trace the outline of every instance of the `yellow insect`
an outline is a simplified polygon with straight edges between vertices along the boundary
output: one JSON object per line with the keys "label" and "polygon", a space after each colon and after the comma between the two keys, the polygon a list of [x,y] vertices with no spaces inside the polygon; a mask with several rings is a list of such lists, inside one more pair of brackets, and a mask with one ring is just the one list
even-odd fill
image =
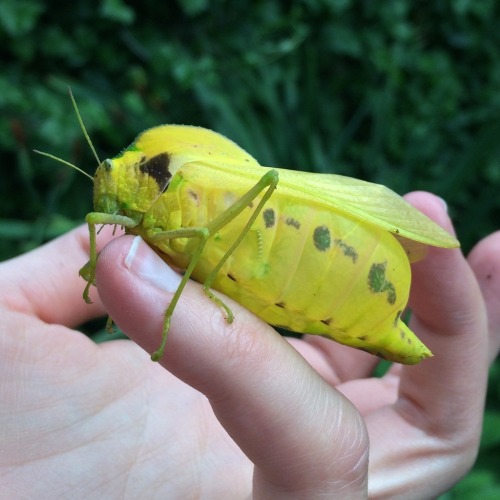
{"label": "yellow insect", "polygon": [[[210,290],[223,292],[269,323],[296,332],[321,335],[346,345],[364,350],[386,359],[406,364],[415,364],[433,354],[400,319],[407,304],[411,280],[410,262],[423,257],[427,245],[450,248],[460,246],[457,240],[386,187],[339,175],[306,173],[262,166],[251,156],[229,139],[208,129],[179,125],[163,125],[145,131],[127,148],[114,158],[101,161],[94,176],[94,211],[86,216],[90,234],[90,261],[80,272],[87,282],[83,298],[89,303],[89,287],[94,284],[96,263],[96,225],[107,224],[122,226],[127,233],[141,236],[150,245],[156,247],[167,262],[186,271],[165,314],[161,345],[151,358],[157,361],[163,354],[173,311],[189,278],[202,283],[207,296],[226,311],[228,323],[234,319],[231,309]],[[91,142],[78,115],[86,137]]]}

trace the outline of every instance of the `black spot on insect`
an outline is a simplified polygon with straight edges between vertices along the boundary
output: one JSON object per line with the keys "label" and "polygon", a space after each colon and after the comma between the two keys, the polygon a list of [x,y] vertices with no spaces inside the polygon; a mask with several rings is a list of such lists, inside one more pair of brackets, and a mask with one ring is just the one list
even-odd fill
{"label": "black spot on insect", "polygon": [[167,187],[172,174],[169,171],[170,155],[166,153],[161,153],[140,164],[139,169],[141,172],[147,174],[153,178],[158,185],[160,192],[163,192]]}
{"label": "black spot on insect", "polygon": [[316,248],[320,251],[325,251],[329,249],[331,244],[331,240],[330,233],[329,229],[323,225],[324,226],[319,226],[314,230],[313,237],[314,244]]}
{"label": "black spot on insect", "polygon": [[275,224],[275,213],[273,209],[269,208],[263,211],[263,217],[266,229],[267,228],[272,228]]}
{"label": "black spot on insect", "polygon": [[407,343],[411,345],[412,343],[412,342],[411,338],[407,338]]}
{"label": "black spot on insect", "polygon": [[404,339],[406,334],[405,333],[403,330],[400,330],[400,335],[401,339]]}
{"label": "black spot on insect", "polygon": [[361,336],[357,338],[362,341],[366,341],[367,340],[367,336]]}
{"label": "black spot on insect", "polygon": [[275,303],[276,306],[280,308],[284,308],[283,309],[285,308],[285,303],[281,302],[277,302],[279,303]]}
{"label": "black spot on insect", "polygon": [[368,276],[368,285],[371,292],[376,293],[387,293],[387,300],[390,305],[394,304],[396,300],[396,293],[394,285],[386,279],[386,263],[376,263],[371,266]]}
{"label": "black spot on insect", "polygon": [[285,224],[289,226],[293,227],[296,229],[300,229],[300,222],[293,218],[289,217],[285,219]]}
{"label": "black spot on insect", "polygon": [[191,190],[189,190],[188,193],[189,197],[193,200],[197,207],[201,206],[200,205],[200,201],[198,195],[195,191]]}
{"label": "black spot on insect", "polygon": [[329,325],[332,323],[333,319],[331,317],[326,319],[321,320],[321,324],[322,323],[328,326]]}
{"label": "black spot on insect", "polygon": [[335,245],[336,245],[341,249],[343,253],[346,257],[351,258],[353,263],[356,263],[358,258],[358,254],[355,249],[355,248],[347,244],[341,239],[336,239],[335,241]]}
{"label": "black spot on insect", "polygon": [[[399,310],[401,311],[398,311],[394,320],[394,326],[396,327],[399,323],[401,316],[401,315],[403,311]],[[401,329],[402,337],[403,339],[404,337],[404,333]]]}
{"label": "black spot on insect", "polygon": [[236,278],[231,274],[229,272],[227,275],[229,279],[235,282],[237,282]]}

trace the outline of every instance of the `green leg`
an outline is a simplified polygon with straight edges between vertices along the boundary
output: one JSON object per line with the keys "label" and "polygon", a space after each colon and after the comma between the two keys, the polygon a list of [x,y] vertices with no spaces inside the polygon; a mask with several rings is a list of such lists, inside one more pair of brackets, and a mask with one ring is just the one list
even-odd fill
{"label": "green leg", "polygon": [[236,240],[231,246],[214,269],[207,278],[203,286],[205,292],[209,298],[226,311],[228,322],[233,322],[234,316],[230,308],[210,291],[210,286],[218,272],[246,235],[267,201],[278,184],[278,173],[274,170],[269,170],[260,180],[257,184],[229,208],[217,217],[205,228],[186,228],[158,233],[150,238],[153,242],[180,238],[199,238],[199,243],[194,252],[181,281],[165,313],[161,344],[158,350],[152,354],[151,359],[156,362],[162,357],[164,352],[172,315],[183,290],[186,285],[202,254],[208,239],[229,223],[247,207],[263,190],[267,189],[252,215]]}
{"label": "green leg", "polygon": [[103,213],[95,212],[91,212],[86,217],[86,222],[88,223],[90,248],[89,251],[89,262],[82,267],[79,272],[80,276],[87,282],[83,295],[84,300],[88,304],[92,303],[89,295],[90,287],[95,284],[95,273],[97,260],[98,256],[96,246],[96,225],[105,224],[122,226],[126,228],[131,228],[137,226],[138,222],[129,217]]}
{"label": "green leg", "polygon": [[150,356],[153,361],[158,361],[163,356],[170,326],[172,316],[179,299],[202,253],[210,234],[207,228],[187,228],[159,233],[151,240],[158,241],[164,239],[191,238],[199,238],[199,243],[183,276],[181,281],[174,294],[171,301],[164,314],[164,321],[162,333],[162,341],[159,348]]}
{"label": "green leg", "polygon": [[[266,203],[276,188],[279,179],[278,174],[274,169],[267,172],[255,186],[250,190],[237,202],[220,216],[226,221],[217,227],[218,228],[210,233],[213,234],[233,219],[261,193],[265,189],[267,189],[259,203],[241,233],[224,255],[216,266],[208,276],[203,286],[205,293],[213,300],[220,302],[209,290],[219,271],[230,256],[236,249],[245,237]],[[217,217],[212,224],[217,223]],[[232,312],[230,322],[232,322]],[[234,215],[233,210],[236,212]]]}

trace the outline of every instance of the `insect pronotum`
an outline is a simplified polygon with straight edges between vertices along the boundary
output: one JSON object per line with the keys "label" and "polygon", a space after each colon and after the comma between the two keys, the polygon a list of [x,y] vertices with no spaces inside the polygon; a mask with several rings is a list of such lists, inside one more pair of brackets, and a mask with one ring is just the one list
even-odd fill
{"label": "insect pronotum", "polygon": [[186,271],[165,313],[161,344],[151,359],[158,360],[163,355],[173,312],[187,282],[191,278],[201,283],[207,296],[225,311],[228,323],[233,320],[233,312],[212,289],[230,296],[269,323],[296,332],[320,335],[390,360],[406,364],[415,364],[433,354],[402,321],[401,316],[407,305],[411,280],[410,262],[423,258],[427,245],[449,248],[460,246],[455,238],[384,186],[332,174],[318,174],[263,167],[253,157],[224,136],[204,128],[180,125],[162,125],[142,132],[129,147],[113,158],[100,161],[85,129],[75,101],[71,96],[80,125],[98,162],[94,178],[94,211],[86,216],[90,237],[90,260],[79,272],[87,282],[83,295],[86,302],[90,302],[89,289],[95,283],[96,252],[96,226],[106,224],[122,226],[126,233],[140,235],[150,245],[155,247],[167,262]]}

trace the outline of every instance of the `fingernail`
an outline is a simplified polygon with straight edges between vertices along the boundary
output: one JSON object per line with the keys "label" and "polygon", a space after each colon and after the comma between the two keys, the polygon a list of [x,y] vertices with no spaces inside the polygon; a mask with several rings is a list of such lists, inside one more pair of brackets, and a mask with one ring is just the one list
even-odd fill
{"label": "fingernail", "polygon": [[438,196],[437,198],[439,199],[446,213],[448,213],[448,205],[446,201],[442,198]]}
{"label": "fingernail", "polygon": [[163,291],[174,292],[177,288],[182,278],[175,272],[146,244],[140,236],[136,236],[133,241],[128,253],[124,261],[125,266],[141,279]]}

